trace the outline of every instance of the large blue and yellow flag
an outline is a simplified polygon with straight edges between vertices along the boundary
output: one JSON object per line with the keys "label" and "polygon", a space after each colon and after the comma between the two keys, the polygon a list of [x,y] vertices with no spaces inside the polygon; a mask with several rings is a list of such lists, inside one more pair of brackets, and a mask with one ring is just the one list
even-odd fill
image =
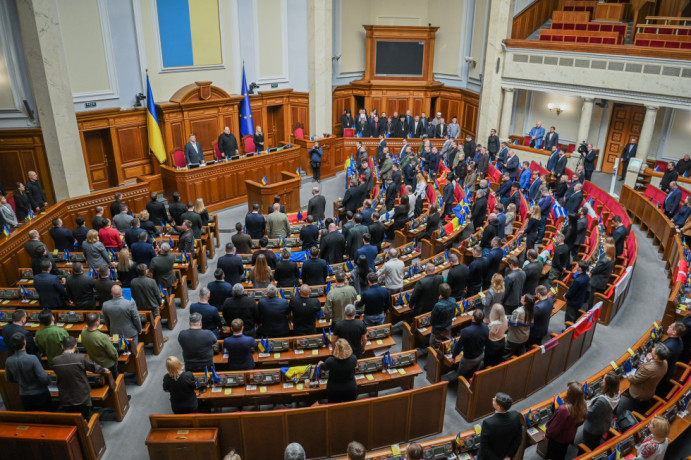
{"label": "large blue and yellow flag", "polygon": [[240,104],[240,133],[241,137],[248,135],[254,135],[255,131],[253,122],[249,97],[247,86],[244,64],[243,65],[243,72],[241,94],[243,98]]}
{"label": "large blue and yellow flag", "polygon": [[165,163],[167,158],[159,123],[157,118],[155,105],[148,74],[147,75],[147,124],[149,148],[150,150],[159,161],[161,163]]}

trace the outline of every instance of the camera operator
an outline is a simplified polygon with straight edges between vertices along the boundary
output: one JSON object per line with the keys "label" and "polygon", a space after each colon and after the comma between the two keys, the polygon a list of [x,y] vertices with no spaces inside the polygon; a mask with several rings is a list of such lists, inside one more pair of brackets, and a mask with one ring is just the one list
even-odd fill
{"label": "camera operator", "polygon": [[597,155],[593,149],[592,144],[586,143],[584,140],[579,146],[577,150],[580,155],[580,160],[578,161],[583,161],[584,168],[585,174],[585,179],[589,181],[591,180],[592,174],[595,168],[595,162]]}

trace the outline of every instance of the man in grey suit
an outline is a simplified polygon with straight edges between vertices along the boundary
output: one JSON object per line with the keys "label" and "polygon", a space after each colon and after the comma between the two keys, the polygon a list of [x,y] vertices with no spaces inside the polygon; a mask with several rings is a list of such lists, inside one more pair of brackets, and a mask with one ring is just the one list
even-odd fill
{"label": "man in grey suit", "polygon": [[312,215],[316,222],[325,218],[325,213],[326,201],[324,196],[319,193],[319,188],[315,186],[312,190],[312,198],[309,199],[308,205],[307,214]]}
{"label": "man in grey suit", "polygon": [[268,215],[266,219],[267,221],[267,231],[269,238],[286,238],[290,233],[290,225],[287,216],[280,211],[280,203],[273,203],[273,212]]}
{"label": "man in grey suit", "polygon": [[186,160],[188,164],[193,164],[197,165],[201,164],[205,164],[204,154],[201,145],[196,141],[196,137],[194,134],[190,134],[189,138],[189,142],[185,145],[184,150]]}
{"label": "man in grey suit", "polygon": [[104,320],[110,334],[118,334],[123,337],[128,338],[132,338],[135,348],[138,343],[138,336],[142,329],[141,320],[134,301],[125,299],[122,294],[122,287],[118,285],[114,285],[111,290],[112,299],[108,301],[104,302],[102,310],[104,316]]}

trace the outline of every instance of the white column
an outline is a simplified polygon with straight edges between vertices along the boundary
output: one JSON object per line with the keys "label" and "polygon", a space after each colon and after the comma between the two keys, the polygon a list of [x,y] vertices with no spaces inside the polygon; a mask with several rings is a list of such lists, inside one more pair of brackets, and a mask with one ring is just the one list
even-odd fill
{"label": "white column", "polygon": [[510,129],[512,117],[515,91],[513,88],[503,88],[503,100],[500,124],[498,134],[501,139],[508,140],[511,134]]}
{"label": "white column", "polygon": [[650,153],[650,150],[656,118],[657,112],[660,108],[658,106],[646,105],[646,111],[640,133],[636,157],[645,161]]}
{"label": "white column", "polygon": [[[490,5],[490,15],[492,26],[488,27],[487,34],[484,64],[482,75],[482,90],[481,94],[477,128],[477,138],[484,139],[488,136],[491,129],[497,129],[500,121],[499,109],[502,105],[502,92],[501,83],[505,54],[503,50],[503,39],[510,38],[511,33],[514,9],[514,0],[491,0]],[[505,131],[500,130],[500,136],[507,136],[508,127]]]}
{"label": "white column", "polygon": [[594,98],[583,98],[583,102],[581,116],[578,131],[576,142],[577,145],[584,141],[592,143],[588,139],[593,110]]}
{"label": "white column", "polygon": [[309,114],[310,136],[321,137],[323,133],[331,133],[333,125],[332,120],[332,6],[332,0],[309,0],[308,5],[309,70]]}
{"label": "white column", "polygon": [[58,200],[90,193],[87,174],[72,97],[58,15],[56,0],[16,0],[22,38],[33,92],[36,100],[38,114],[56,199]]}

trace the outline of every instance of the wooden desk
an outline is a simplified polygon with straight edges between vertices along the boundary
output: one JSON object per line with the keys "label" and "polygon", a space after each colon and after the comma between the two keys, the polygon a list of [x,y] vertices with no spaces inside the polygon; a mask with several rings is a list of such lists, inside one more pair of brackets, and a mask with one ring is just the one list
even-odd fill
{"label": "wooden desk", "polygon": [[59,459],[80,460],[84,457],[81,450],[76,426],[44,425],[37,424],[31,425],[0,423],[0,444],[2,444],[2,453],[4,458],[55,458]]}
{"label": "wooden desk", "polygon": [[203,197],[208,211],[214,211],[247,202],[246,195],[247,191],[245,183],[247,179],[260,183],[265,176],[269,184],[281,181],[281,171],[296,171],[300,164],[299,160],[300,148],[296,146],[276,152],[243,158],[187,170],[179,170],[166,165],[161,165],[161,175],[164,191],[169,194],[175,191],[180,193],[182,202],[194,201],[197,197]]}
{"label": "wooden desk", "polygon": [[218,428],[186,428],[184,429],[152,429],[147,437],[146,442],[149,453],[150,459],[155,460],[167,460],[178,456],[191,455],[191,458],[203,458],[211,460],[219,457]]}
{"label": "wooden desk", "polygon": [[249,208],[250,204],[259,203],[262,214],[268,214],[274,202],[274,196],[281,196],[281,203],[285,206],[286,212],[297,212],[300,208],[300,193],[301,177],[294,172],[281,171],[279,181],[275,182],[270,182],[264,185],[260,181],[256,181],[249,179],[245,180],[245,184],[247,192],[247,196],[246,200]]}

